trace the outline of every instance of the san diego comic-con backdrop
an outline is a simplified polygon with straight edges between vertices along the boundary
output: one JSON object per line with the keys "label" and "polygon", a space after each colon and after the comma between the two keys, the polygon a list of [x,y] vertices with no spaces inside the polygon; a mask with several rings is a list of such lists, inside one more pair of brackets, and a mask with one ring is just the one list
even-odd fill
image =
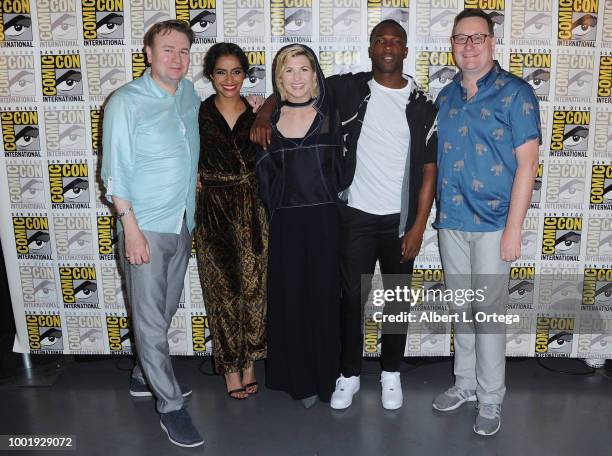
{"label": "san diego comic-con backdrop", "polygon": [[[497,58],[504,68],[527,80],[539,95],[544,134],[536,187],[524,225],[522,258],[513,265],[509,285],[509,313],[520,315],[520,320],[508,327],[507,354],[516,356],[612,357],[612,92],[612,0],[223,0],[82,0],[0,1],[1,215],[0,229],[17,327],[14,349],[19,352],[81,354],[125,354],[131,352],[130,329],[118,266],[115,221],[102,197],[99,183],[101,106],[113,90],[141,75],[145,68],[141,39],[152,23],[171,18],[188,21],[196,34],[189,76],[203,99],[213,91],[202,72],[203,55],[214,42],[233,41],[245,48],[251,67],[243,92],[263,95],[271,92],[271,64],[277,48],[292,42],[306,43],[316,51],[326,75],[369,69],[368,36],[373,26],[385,17],[399,21],[408,32],[409,55],[404,68],[434,97],[456,72],[449,42],[453,17],[466,6],[486,9],[495,23]],[[207,318],[193,251],[179,308],[168,335],[172,354],[209,356],[211,349]],[[452,329],[448,323],[425,322],[410,324],[406,355],[452,355]],[[415,284],[430,289],[444,286],[435,233],[429,225],[415,269]],[[370,305],[365,318],[364,356],[376,356],[379,351],[379,328]],[[445,307],[435,302],[423,302],[417,308],[444,313]]]}

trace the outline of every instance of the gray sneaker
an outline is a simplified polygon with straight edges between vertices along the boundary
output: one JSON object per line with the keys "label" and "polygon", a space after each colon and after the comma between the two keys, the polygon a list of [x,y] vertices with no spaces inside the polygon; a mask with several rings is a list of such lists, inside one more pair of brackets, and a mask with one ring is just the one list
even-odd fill
{"label": "gray sneaker", "polygon": [[199,433],[193,424],[189,414],[183,407],[179,410],[160,414],[160,423],[161,427],[166,433],[171,443],[183,447],[196,447],[204,444],[204,440]]}
{"label": "gray sneaker", "polygon": [[489,436],[498,432],[501,425],[501,404],[483,404],[479,404],[479,412],[476,418],[474,426],[474,432],[480,435]]}
{"label": "gray sneaker", "polygon": [[453,385],[451,388],[437,396],[432,403],[433,408],[439,411],[451,411],[456,409],[466,402],[475,402],[477,399],[475,394],[475,390],[465,390]]}

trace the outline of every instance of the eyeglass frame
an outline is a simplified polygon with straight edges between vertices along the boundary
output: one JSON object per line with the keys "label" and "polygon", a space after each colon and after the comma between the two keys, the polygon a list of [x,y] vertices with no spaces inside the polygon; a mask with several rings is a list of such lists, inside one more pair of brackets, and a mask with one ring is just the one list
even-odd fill
{"label": "eyeglass frame", "polygon": [[[470,35],[464,34],[460,34],[452,35],[451,38],[453,44],[462,45],[467,45],[470,40],[474,46],[478,46],[484,44],[486,40],[486,38],[491,37],[494,35],[482,33],[476,33]],[[484,38],[482,42],[480,43],[474,43],[473,38],[473,37],[478,35],[482,35]],[[465,43],[457,43],[456,41],[456,37],[458,36],[463,36],[467,37]]]}

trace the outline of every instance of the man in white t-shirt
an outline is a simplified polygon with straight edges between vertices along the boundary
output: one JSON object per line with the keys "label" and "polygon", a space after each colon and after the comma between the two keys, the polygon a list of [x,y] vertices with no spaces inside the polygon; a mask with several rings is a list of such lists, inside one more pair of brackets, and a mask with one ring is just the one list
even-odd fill
{"label": "man in white t-shirt", "polygon": [[[436,108],[411,77],[403,74],[403,63],[408,53],[406,31],[396,21],[386,20],[375,26],[371,33],[369,53],[372,64],[372,72],[331,76],[327,80],[339,110],[345,136],[346,158],[345,182],[348,186],[341,196],[346,203],[341,205],[342,230],[341,241],[342,302],[341,309],[341,370],[331,402],[332,409],[344,409],[351,405],[353,395],[359,390],[363,339],[362,322],[364,305],[371,288],[371,276],[378,260],[385,289],[408,285],[414,259],[419,252],[428,216],[433,202],[436,171]],[[403,400],[399,372],[406,341],[407,324],[382,324],[381,363],[382,404],[385,409],[393,410],[401,407]],[[408,302],[386,302],[384,315],[398,315],[411,309]]]}

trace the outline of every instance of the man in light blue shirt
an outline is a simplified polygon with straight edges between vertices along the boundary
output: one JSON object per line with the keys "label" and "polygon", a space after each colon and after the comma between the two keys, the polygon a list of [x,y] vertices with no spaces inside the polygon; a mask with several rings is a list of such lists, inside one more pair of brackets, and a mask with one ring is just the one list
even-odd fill
{"label": "man in light blue shirt", "polygon": [[104,109],[102,178],[106,186],[107,194],[118,213],[122,264],[126,278],[132,323],[136,344],[137,362],[132,374],[130,394],[134,396],[156,396],[161,426],[173,444],[186,447],[200,446],[204,443],[183,405],[183,397],[192,393],[188,388],[179,386],[173,372],[167,337],[172,318],[178,307],[191,248],[191,233],[194,227],[195,195],[199,148],[198,113],[200,101],[191,82],[184,79],[189,67],[189,54],[194,35],[188,24],[174,19],[153,25],[144,37],[144,47],[150,67],[142,77],[122,87],[115,92]]}

